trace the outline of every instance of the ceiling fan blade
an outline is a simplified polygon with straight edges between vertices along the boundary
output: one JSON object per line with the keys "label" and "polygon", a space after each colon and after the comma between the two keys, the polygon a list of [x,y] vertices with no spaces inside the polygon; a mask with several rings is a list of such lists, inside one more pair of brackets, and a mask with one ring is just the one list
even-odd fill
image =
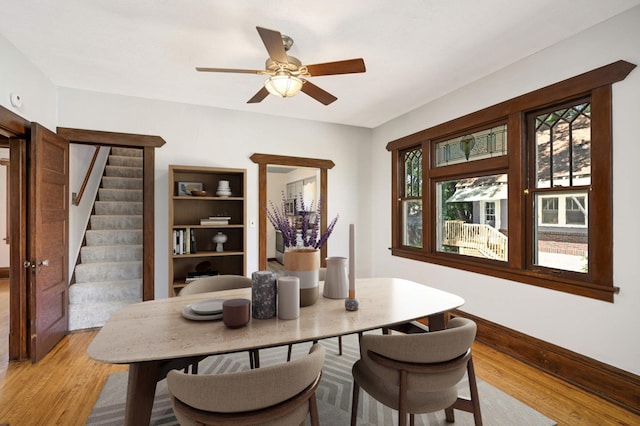
{"label": "ceiling fan blade", "polygon": [[358,73],[367,72],[363,58],[360,58],[347,60],[316,64],[306,66],[308,71],[311,76],[334,75],[341,74]]}
{"label": "ceiling fan blade", "polygon": [[266,48],[271,59],[278,63],[288,64],[288,60],[282,39],[282,36],[280,32],[260,27],[256,27],[257,30]]}
{"label": "ceiling fan blade", "polygon": [[269,94],[268,90],[263,86],[247,103],[258,103],[265,99]]}
{"label": "ceiling fan blade", "polygon": [[305,81],[302,87],[301,91],[305,93],[311,97],[325,105],[328,105],[337,100],[337,97],[336,97],[308,81]]}
{"label": "ceiling fan blade", "polygon": [[266,74],[265,70],[260,70],[238,69],[218,68],[196,67],[196,70],[200,72],[213,72],[234,73],[238,73],[259,74]]}

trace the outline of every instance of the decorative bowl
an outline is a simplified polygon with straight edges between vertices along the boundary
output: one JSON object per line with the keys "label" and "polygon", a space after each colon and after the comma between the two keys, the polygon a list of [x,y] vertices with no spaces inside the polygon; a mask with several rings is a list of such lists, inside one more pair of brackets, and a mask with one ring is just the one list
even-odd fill
{"label": "decorative bowl", "polygon": [[203,197],[208,195],[207,191],[201,190],[192,190],[191,193],[192,196]]}

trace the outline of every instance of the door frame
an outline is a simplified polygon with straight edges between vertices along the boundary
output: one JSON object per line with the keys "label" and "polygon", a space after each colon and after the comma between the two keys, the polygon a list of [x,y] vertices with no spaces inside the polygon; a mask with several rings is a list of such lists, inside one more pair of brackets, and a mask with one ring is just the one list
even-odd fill
{"label": "door frame", "polygon": [[[9,232],[12,244],[10,250],[10,300],[9,360],[20,360],[30,358],[29,349],[28,277],[22,264],[27,258],[27,244],[28,226],[26,212],[28,186],[26,159],[26,141],[30,139],[31,122],[0,105],[0,143],[9,144],[10,153],[10,197],[9,201],[12,212]],[[155,150],[166,143],[160,136],[154,136],[76,129],[57,127],[56,132],[71,143],[143,148],[143,300],[154,300],[154,236]]]}
{"label": "door frame", "polygon": [[[259,180],[259,201],[258,206],[259,210],[258,233],[259,248],[258,252],[259,270],[267,270],[267,249],[266,245],[267,233],[267,220],[266,216],[267,200],[267,169],[268,165],[279,165],[297,167],[303,167],[316,168],[320,169],[320,182],[321,218],[320,230],[321,234],[325,232],[327,227],[327,214],[328,208],[327,185],[328,170],[334,167],[335,163],[331,160],[256,153],[250,156],[250,159],[259,166],[258,172]],[[327,243],[321,249],[321,266],[326,266],[327,248]]]}
{"label": "door frame", "polygon": [[111,132],[58,127],[57,134],[66,139],[71,143],[107,146],[115,146],[129,148],[143,148],[143,300],[154,300],[154,290],[154,235],[155,229],[154,222],[155,148],[161,147],[166,143],[163,138],[157,136]]}

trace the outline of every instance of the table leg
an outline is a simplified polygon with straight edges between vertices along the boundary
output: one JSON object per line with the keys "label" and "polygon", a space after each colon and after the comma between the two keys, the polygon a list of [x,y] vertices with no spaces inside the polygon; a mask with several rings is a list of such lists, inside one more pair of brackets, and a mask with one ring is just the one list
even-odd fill
{"label": "table leg", "polygon": [[150,422],[157,382],[165,378],[168,372],[173,369],[181,370],[188,366],[198,362],[205,358],[205,356],[198,356],[194,357],[182,358],[177,359],[149,361],[130,364],[129,370],[124,424],[133,426],[148,425]]}
{"label": "table leg", "polygon": [[435,331],[444,330],[446,327],[446,313],[441,313],[428,316],[428,325],[430,331]]}
{"label": "table leg", "polygon": [[129,367],[128,383],[126,404],[124,424],[133,426],[148,425],[150,421],[155,393],[156,386],[161,369],[161,362],[150,362],[132,363]]}

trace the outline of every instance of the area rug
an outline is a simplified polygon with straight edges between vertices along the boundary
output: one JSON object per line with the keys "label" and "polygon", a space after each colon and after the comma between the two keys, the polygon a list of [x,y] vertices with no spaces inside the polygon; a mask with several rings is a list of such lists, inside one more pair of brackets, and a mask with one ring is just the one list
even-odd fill
{"label": "area rug", "polygon": [[[359,357],[356,335],[343,336],[343,356],[338,355],[337,338],[321,340],[327,351],[322,380],[317,393],[320,420],[322,425],[350,425],[351,392],[352,388],[351,367]],[[478,387],[483,423],[487,425],[507,425],[532,426],[555,425],[553,421],[508,395],[478,379]],[[87,422],[86,425],[122,425],[123,421],[127,383],[127,372],[110,374]],[[397,424],[397,413],[369,397],[365,392],[361,392],[360,412],[358,418],[358,425],[390,425]],[[245,352],[221,356],[211,356],[199,364],[199,374],[218,374],[249,369],[249,355]],[[154,403],[151,425],[177,425],[167,392],[166,379],[158,383]],[[261,367],[286,361],[286,347],[279,347],[260,351]],[[416,425],[446,425],[443,411],[426,415],[416,416]],[[474,425],[472,414],[455,410],[455,425]],[[310,343],[294,345],[293,358],[307,354]],[[468,396],[468,384],[465,380],[459,384],[461,394]]]}

